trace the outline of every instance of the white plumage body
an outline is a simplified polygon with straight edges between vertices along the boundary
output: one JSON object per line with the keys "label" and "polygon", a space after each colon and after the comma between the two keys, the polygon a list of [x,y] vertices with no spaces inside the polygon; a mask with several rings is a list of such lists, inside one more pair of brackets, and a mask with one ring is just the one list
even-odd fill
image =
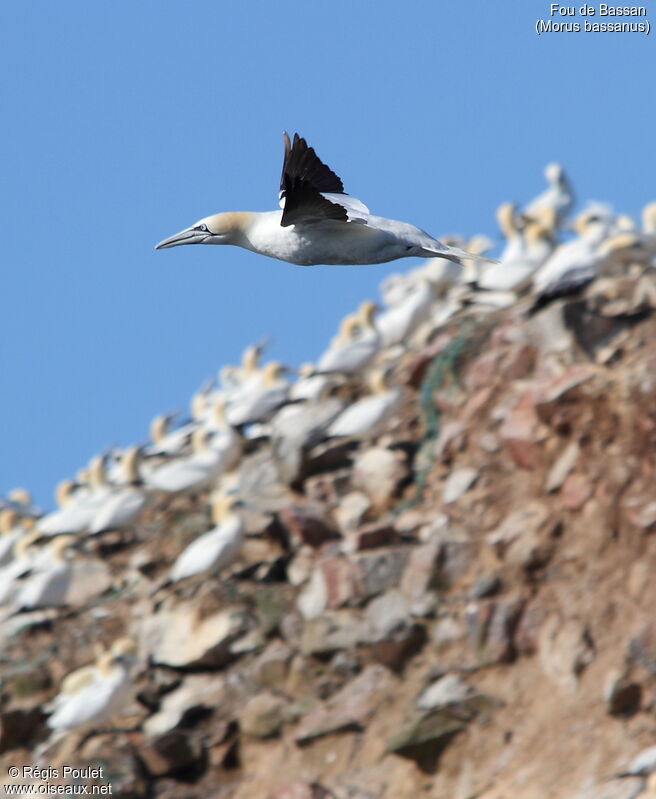
{"label": "white plumage body", "polygon": [[243,522],[238,514],[230,514],[216,527],[196,539],[184,549],[173,565],[171,572],[171,580],[177,581],[205,571],[219,571],[232,563],[238,557],[244,535],[244,527]]}
{"label": "white plumage body", "polygon": [[378,434],[388,420],[395,415],[401,404],[402,398],[402,391],[399,387],[384,392],[368,396],[356,402],[345,410],[332,422],[327,432],[329,436],[362,436],[373,437]]}

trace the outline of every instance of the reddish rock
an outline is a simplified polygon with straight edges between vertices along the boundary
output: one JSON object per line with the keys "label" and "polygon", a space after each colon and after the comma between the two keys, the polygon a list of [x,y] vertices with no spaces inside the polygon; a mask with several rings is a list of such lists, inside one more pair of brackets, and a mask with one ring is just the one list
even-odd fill
{"label": "reddish rock", "polygon": [[393,525],[387,522],[374,522],[360,528],[348,536],[347,545],[349,551],[361,551],[385,546],[389,546],[399,542],[399,537]]}
{"label": "reddish rock", "polygon": [[540,629],[548,615],[548,611],[546,607],[538,602],[533,602],[526,607],[522,613],[515,633],[514,640],[516,650],[519,655],[532,655],[536,653],[538,648],[538,641]]}
{"label": "reddish rock", "polygon": [[623,509],[627,518],[632,524],[645,531],[650,531],[656,524],[656,502],[650,497],[633,497],[623,502]]}
{"label": "reddish rock", "polygon": [[493,349],[482,354],[471,362],[466,372],[464,384],[469,394],[489,386],[494,383],[500,374],[499,366],[502,355],[502,351]]}
{"label": "reddish rock", "polygon": [[318,565],[323,577],[327,598],[327,608],[338,608],[354,600],[357,594],[357,570],[347,557],[340,556],[323,558]]}
{"label": "reddish rock", "polygon": [[267,799],[330,799],[334,795],[318,783],[300,780],[286,783],[280,786],[267,795]]}
{"label": "reddish rock", "polygon": [[421,624],[404,619],[392,620],[392,621],[372,644],[372,653],[375,660],[393,670],[398,672],[408,659],[419,652],[424,645],[427,637],[425,627]]}
{"label": "reddish rock", "polygon": [[290,531],[294,535],[304,543],[316,548],[332,538],[338,537],[338,533],[327,518],[324,509],[320,504],[293,504],[282,509],[279,514],[281,521]]}
{"label": "reddish rock", "polygon": [[535,393],[532,389],[524,392],[515,406],[509,412],[499,432],[508,453],[517,464],[523,468],[532,469],[537,465],[540,451],[537,444],[545,438],[546,433],[536,413],[535,406]]}
{"label": "reddish rock", "polygon": [[409,600],[414,601],[421,599],[425,594],[436,582],[438,574],[438,565],[442,547],[441,543],[436,537],[426,543],[413,548],[410,553],[399,585],[401,591]]}
{"label": "reddish rock", "polygon": [[528,343],[515,345],[506,356],[503,368],[504,375],[506,379],[513,380],[524,378],[533,371],[535,364],[537,352],[535,347]]}
{"label": "reddish rock", "polygon": [[560,494],[563,506],[568,510],[574,511],[580,509],[593,493],[593,485],[589,479],[584,475],[579,473],[569,474],[561,489]]}
{"label": "reddish rock", "polygon": [[298,744],[305,744],[318,737],[350,729],[362,727],[374,714],[378,708],[388,697],[396,685],[396,681],[389,670],[380,665],[372,664],[320,707],[303,717],[298,726],[294,738]]}
{"label": "reddish rock", "polygon": [[449,420],[441,427],[439,436],[435,445],[435,456],[446,462],[450,461],[456,453],[464,447],[466,439],[466,432],[467,428],[465,424],[456,420]]}
{"label": "reddish rock", "polygon": [[[487,541],[493,548],[499,558],[503,559],[511,547],[523,539],[529,542],[527,547],[521,546],[522,551],[536,547],[543,536],[543,531],[547,528],[550,517],[549,508],[544,504],[536,500],[532,500],[522,507],[509,513],[503,520],[487,537]],[[512,559],[517,562],[521,559],[516,556]]]}

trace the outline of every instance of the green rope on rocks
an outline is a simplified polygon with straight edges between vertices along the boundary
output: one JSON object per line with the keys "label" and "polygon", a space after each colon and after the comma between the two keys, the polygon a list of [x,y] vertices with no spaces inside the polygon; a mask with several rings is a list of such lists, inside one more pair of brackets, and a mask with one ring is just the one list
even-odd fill
{"label": "green rope on rocks", "polygon": [[441,413],[434,399],[434,392],[449,379],[458,382],[458,359],[474,345],[479,343],[480,333],[472,319],[464,319],[459,325],[457,333],[452,340],[433,360],[429,366],[419,388],[419,404],[426,431],[416,456],[414,468],[414,479],[415,491],[414,496],[396,506],[395,513],[399,513],[417,504],[423,499],[428,477],[435,461],[435,447],[440,431]]}

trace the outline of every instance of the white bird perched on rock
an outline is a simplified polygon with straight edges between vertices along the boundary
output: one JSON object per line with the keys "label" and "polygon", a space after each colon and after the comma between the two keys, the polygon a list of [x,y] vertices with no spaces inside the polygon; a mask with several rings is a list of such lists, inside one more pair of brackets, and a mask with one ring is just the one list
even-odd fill
{"label": "white bird perched on rock", "polygon": [[219,572],[237,559],[244,539],[244,522],[236,509],[240,504],[236,497],[229,495],[221,495],[214,498],[211,508],[214,528],[197,538],[187,546],[177,558],[171,570],[170,580],[175,582],[205,571]]}
{"label": "white bird perched on rock", "polygon": [[[492,291],[500,291],[521,290],[530,278],[542,265],[554,250],[554,243],[550,226],[537,219],[527,219],[520,235],[523,246],[508,259],[501,257],[500,263],[484,265],[479,274],[476,284],[477,288]],[[546,211],[540,218],[553,212]]]}
{"label": "white bird perched on rock", "polygon": [[208,442],[209,434],[203,429],[199,428],[192,433],[191,440],[191,454],[180,457],[150,470],[144,463],[141,471],[145,486],[152,489],[168,492],[176,492],[201,488],[207,485],[219,475],[224,464],[224,459],[221,452],[212,450]]}
{"label": "white bird perched on rock", "polygon": [[457,261],[469,256],[460,249],[447,246],[411,224],[371,215],[364,204],[345,193],[341,179],[321,161],[304,139],[295,134],[292,145],[286,132],[284,138],[285,153],[280,188],[281,211],[220,213],[204,218],[190,227],[159,243],[155,248],[160,249],[186,244],[232,244],[268,256],[299,265],[332,264],[348,265],[381,263],[405,257],[433,257],[437,255]]}
{"label": "white bird perched on rock", "polygon": [[276,361],[271,361],[253,378],[249,379],[240,391],[230,399],[226,414],[227,421],[235,427],[254,422],[266,421],[273,412],[286,402],[291,384],[282,375],[288,368]]}
{"label": "white bird perched on rock", "polygon": [[55,732],[63,732],[84,725],[102,723],[120,711],[130,698],[131,690],[130,670],[136,659],[136,645],[133,639],[125,637],[114,642],[109,651],[100,655],[95,665],[69,681],[67,685],[62,684],[62,690],[53,701],[52,706],[54,711],[47,721],[48,726]]}
{"label": "white bird perched on rock", "polygon": [[380,335],[383,346],[387,347],[404,342],[428,316],[434,299],[433,289],[429,281],[424,278],[414,285],[410,292],[397,304],[383,312],[376,320],[376,327]]}
{"label": "white bird perched on rock", "polygon": [[315,365],[311,363],[304,363],[298,369],[299,379],[290,387],[289,396],[289,400],[293,402],[304,400],[315,400],[324,395],[328,389],[340,385],[340,380],[339,376],[327,374],[317,374]]}
{"label": "white bird perched on rock", "polygon": [[103,456],[97,455],[92,459],[88,469],[88,483],[84,485],[75,484],[70,481],[63,481],[57,486],[56,498],[59,505],[59,509],[39,519],[35,528],[44,535],[52,536],[68,533],[76,533],[84,531],[88,528],[96,512],[109,493],[110,488],[107,483]]}
{"label": "white bird perched on rock", "polygon": [[656,259],[656,203],[650,203],[643,208],[642,215],[643,226],[641,231],[634,226],[630,228],[627,224],[604,241],[600,249],[601,254],[610,255],[625,265],[636,264],[643,266],[654,266],[654,259]]}
{"label": "white bird perched on rock", "polygon": [[70,548],[74,541],[73,535],[61,535],[49,543],[49,547],[44,553],[44,557],[39,560],[38,568],[28,576],[21,586],[13,603],[18,609],[32,609],[65,605],[73,574],[73,556]]}
{"label": "white bird perched on rock", "polygon": [[322,354],[317,364],[317,373],[339,372],[347,374],[357,373],[367,366],[380,349],[380,336],[374,321],[374,316],[377,310],[377,304],[367,299],[361,304],[356,314],[349,315],[342,320],[339,333],[333,340],[329,348]]}
{"label": "white bird perched on rock", "polygon": [[[180,455],[189,444],[192,432],[198,427],[198,422],[192,421],[171,430],[171,422],[177,416],[177,412],[161,414],[153,418],[150,427],[150,435],[152,443],[143,450],[146,455],[169,455],[173,456]],[[199,399],[195,402],[200,405],[201,400]]]}
{"label": "white bird perched on rock", "polygon": [[544,209],[551,209],[555,212],[557,225],[562,224],[574,205],[575,199],[573,190],[562,165],[554,162],[545,166],[544,175],[549,185],[547,189],[527,204],[523,211],[524,215],[532,216]]}
{"label": "white bird perched on rock", "polygon": [[121,475],[119,485],[112,486],[104,501],[100,504],[93,517],[87,531],[92,535],[111,530],[120,530],[130,525],[136,521],[147,501],[146,491],[138,487],[141,482],[138,467],[140,453],[138,447],[130,447],[123,454],[119,463]]}
{"label": "white bird perched on rock", "polygon": [[35,547],[35,542],[42,536],[37,530],[33,529],[22,535],[14,542],[11,560],[0,569],[0,606],[13,600],[20,584],[16,582],[29,573],[33,568],[38,567],[41,560],[44,556],[44,552]]}
{"label": "white bird perched on rock", "polygon": [[602,262],[605,256],[600,253],[600,246],[612,228],[612,216],[603,215],[593,210],[580,213],[574,224],[574,229],[579,233],[579,237],[560,246],[554,252],[534,275],[532,287],[536,296],[535,309],[551,298],[565,295],[580,289],[596,277],[598,265]]}
{"label": "white bird perched on rock", "polygon": [[22,487],[18,487],[9,491],[5,498],[0,498],[0,509],[5,508],[13,509],[22,517],[28,517],[33,518],[42,515],[42,511],[34,505],[30,492],[26,489]]}
{"label": "white bird perched on rock", "polygon": [[25,532],[24,528],[20,525],[18,513],[12,508],[3,508],[0,512],[0,566],[5,566],[14,558],[14,546],[19,539]]}
{"label": "white bird perched on rock", "polygon": [[259,363],[268,340],[264,340],[257,344],[248,346],[243,352],[240,366],[225,365],[220,369],[218,374],[220,386],[219,390],[228,396],[242,389],[250,380],[258,375],[259,371]]}
{"label": "white bird perched on rock", "polygon": [[332,422],[327,431],[328,437],[347,436],[353,436],[373,438],[379,434],[388,422],[398,411],[401,405],[403,397],[403,391],[401,387],[389,387],[387,383],[388,371],[380,369],[372,372],[369,382],[372,393],[349,406]]}
{"label": "white bird perched on rock", "polygon": [[[273,453],[279,475],[288,484],[295,480],[302,465],[305,450],[325,438],[325,430],[343,409],[345,404],[344,400],[336,396],[331,396],[334,386],[331,382],[326,382],[318,394],[304,401],[299,401],[286,405],[278,411],[271,421],[271,439]],[[328,379],[320,375],[315,377]]]}
{"label": "white bird perched on rock", "polygon": [[501,263],[515,260],[523,255],[524,249],[524,242],[521,231],[520,222],[520,218],[518,217],[516,204],[512,203],[504,203],[497,208],[496,215],[498,225],[506,241],[506,244],[498,259]]}

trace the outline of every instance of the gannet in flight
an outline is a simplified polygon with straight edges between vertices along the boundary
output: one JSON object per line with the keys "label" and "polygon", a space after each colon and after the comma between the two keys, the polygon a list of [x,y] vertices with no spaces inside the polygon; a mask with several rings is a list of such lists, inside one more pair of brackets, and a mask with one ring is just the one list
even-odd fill
{"label": "gannet in flight", "polygon": [[227,212],[205,217],[190,227],[156,244],[156,250],[186,244],[233,244],[267,256],[300,265],[330,264],[345,265],[382,263],[405,257],[441,257],[458,262],[462,259],[475,257],[456,247],[449,247],[411,224],[372,215],[363,203],[345,193],[342,181],[316,154],[298,134],[294,134],[293,145],[285,132],[284,137],[284,158],[280,188],[280,204],[283,211],[257,212]]}

